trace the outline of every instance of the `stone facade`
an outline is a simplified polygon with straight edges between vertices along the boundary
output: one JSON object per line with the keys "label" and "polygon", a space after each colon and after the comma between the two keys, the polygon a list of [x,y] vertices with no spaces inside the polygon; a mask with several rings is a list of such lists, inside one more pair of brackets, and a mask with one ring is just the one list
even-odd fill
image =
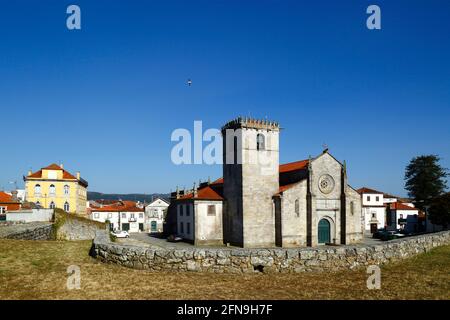
{"label": "stone facade", "polygon": [[[325,149],[318,157],[279,165],[279,140],[280,128],[278,123],[264,120],[238,118],[229,122],[222,128],[223,144],[223,177],[212,183],[203,184],[181,195],[178,190],[171,195],[171,204],[169,208],[166,231],[170,234],[176,234],[197,244],[217,242],[247,248],[288,247],[313,247],[324,244],[353,244],[362,241],[364,230],[364,217],[361,213],[361,200],[358,193],[348,185],[346,164],[338,161]],[[209,219],[206,215],[189,216],[189,221],[179,215],[178,205],[187,200],[194,202],[202,200],[214,201],[217,207],[222,207],[222,221]],[[185,234],[185,223],[195,224],[196,233]],[[200,239],[199,229],[203,234],[205,239]]]}
{"label": "stone facade", "polygon": [[[275,221],[273,211],[273,195],[277,193],[279,188],[279,125],[271,122],[248,119],[237,119],[226,124],[222,129],[224,145],[223,164],[224,190],[223,195],[227,202],[226,209],[223,214],[225,227],[223,236],[224,242],[245,247],[252,247],[275,246]],[[257,144],[261,136],[261,147]]]}
{"label": "stone facade", "polygon": [[315,271],[335,271],[355,268],[370,265],[377,265],[410,257],[420,253],[426,252],[435,247],[450,244],[450,231],[424,235],[395,240],[374,245],[332,246],[313,248],[298,248],[292,249],[276,248],[264,249],[224,248],[213,248],[161,249],[154,249],[132,245],[118,244],[111,241],[106,231],[98,231],[92,247],[91,254],[103,262],[112,263],[135,269],[144,269],[153,271],[200,272],[229,273],[251,273],[255,272],[280,273],[291,273]]}
{"label": "stone facade", "polygon": [[21,223],[0,226],[0,238],[12,239],[23,240],[54,240],[54,231],[52,223],[35,222],[33,223],[19,224]]}

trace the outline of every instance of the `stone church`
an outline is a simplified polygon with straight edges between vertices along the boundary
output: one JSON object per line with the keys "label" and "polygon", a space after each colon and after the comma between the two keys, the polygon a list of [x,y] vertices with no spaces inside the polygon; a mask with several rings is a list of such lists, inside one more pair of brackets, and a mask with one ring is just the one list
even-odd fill
{"label": "stone church", "polygon": [[289,247],[316,246],[322,244],[352,244],[362,240],[364,227],[360,195],[347,182],[346,164],[338,161],[326,149],[316,157],[285,164],[279,164],[279,139],[280,127],[278,123],[264,120],[238,118],[224,125],[222,129],[223,143],[223,177],[213,182],[203,182],[188,191],[179,189],[171,194],[171,202],[166,219],[165,228],[166,234],[176,234],[197,245],[215,245],[226,244],[243,247]]}

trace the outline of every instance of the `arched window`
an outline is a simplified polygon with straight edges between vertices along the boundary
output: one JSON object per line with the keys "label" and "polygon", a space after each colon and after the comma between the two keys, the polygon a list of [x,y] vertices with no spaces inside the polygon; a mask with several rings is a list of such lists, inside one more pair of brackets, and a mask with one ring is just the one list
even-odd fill
{"label": "arched window", "polygon": [[38,201],[35,203],[37,208],[41,208],[41,205],[39,201]]}
{"label": "arched window", "polygon": [[55,185],[51,184],[53,185],[50,185],[49,190],[49,194],[50,196],[54,196],[56,192],[56,190]]}
{"label": "arched window", "polygon": [[265,150],[265,138],[263,134],[258,134],[257,137],[257,150]]}
{"label": "arched window", "polygon": [[56,207],[54,202],[52,201],[50,204],[50,209],[55,209],[55,207]]}
{"label": "arched window", "polygon": [[70,192],[70,187],[68,185],[64,185],[64,195],[67,195],[68,196]]}
{"label": "arched window", "polygon": [[69,212],[70,207],[68,202],[65,202],[64,205],[64,211]]}
{"label": "arched window", "polygon": [[38,184],[36,184],[34,188],[34,193],[38,195],[42,194],[41,193],[41,186]]}
{"label": "arched window", "polygon": [[300,214],[299,201],[297,198],[295,201],[295,212],[297,216],[298,218]]}

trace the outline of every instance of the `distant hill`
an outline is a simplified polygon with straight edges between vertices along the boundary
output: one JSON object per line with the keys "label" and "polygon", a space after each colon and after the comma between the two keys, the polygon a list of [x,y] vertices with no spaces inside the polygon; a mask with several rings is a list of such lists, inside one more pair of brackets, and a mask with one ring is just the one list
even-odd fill
{"label": "distant hill", "polygon": [[170,196],[169,194],[108,194],[97,192],[88,192],[87,196],[89,201],[90,200],[116,200],[121,199],[119,200],[137,201],[144,202],[148,203],[152,201],[152,199],[161,198],[167,200],[171,197]]}

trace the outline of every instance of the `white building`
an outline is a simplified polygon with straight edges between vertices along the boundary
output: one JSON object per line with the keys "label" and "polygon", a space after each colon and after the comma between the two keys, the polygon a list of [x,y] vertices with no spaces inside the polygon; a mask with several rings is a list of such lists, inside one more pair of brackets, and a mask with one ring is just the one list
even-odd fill
{"label": "white building", "polygon": [[223,243],[222,224],[223,199],[220,195],[223,183],[222,179],[210,184],[205,183],[201,184],[199,189],[190,194],[186,194],[178,198],[175,205],[176,211],[177,234],[187,240],[199,244],[210,245]]}
{"label": "white building", "polygon": [[144,209],[137,207],[135,202],[131,201],[119,201],[114,204],[96,208],[91,206],[91,219],[96,221],[103,222],[109,221],[111,230],[122,230],[132,232],[139,232],[144,231],[145,217],[144,213]]}
{"label": "white building", "polygon": [[23,222],[27,223],[34,222],[49,222],[53,221],[54,215],[54,209],[30,208],[25,209],[24,208],[14,211],[10,211],[6,212],[6,221],[17,222]]}
{"label": "white building", "polygon": [[161,198],[157,198],[149,204],[145,206],[145,221],[144,230],[151,232],[163,232],[163,223],[169,206],[169,202]]}
{"label": "white building", "polygon": [[408,232],[416,232],[420,231],[419,224],[419,209],[415,208],[412,204],[408,204],[399,202],[391,203],[387,206],[387,221],[386,225],[392,229],[397,229],[404,230]]}
{"label": "white building", "polygon": [[356,191],[361,194],[362,204],[362,209],[365,220],[365,233],[372,233],[376,232],[379,228],[384,228],[386,224],[386,202],[395,202],[398,200],[391,201],[394,199],[384,197],[384,193],[370,188],[363,187]]}

